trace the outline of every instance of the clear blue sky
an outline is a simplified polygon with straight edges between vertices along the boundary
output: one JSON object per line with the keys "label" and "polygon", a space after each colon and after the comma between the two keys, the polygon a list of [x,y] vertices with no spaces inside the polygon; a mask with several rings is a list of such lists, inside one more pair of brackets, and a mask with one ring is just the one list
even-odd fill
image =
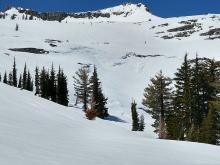
{"label": "clear blue sky", "polygon": [[13,6],[20,6],[26,8],[30,8],[39,11],[62,11],[73,12],[93,10],[104,8],[121,4],[125,2],[139,3],[140,2],[146,4],[150,9],[152,13],[158,16],[165,17],[180,16],[200,14],[207,13],[220,13],[220,0],[0,0],[0,9],[4,9],[3,8],[8,5]]}

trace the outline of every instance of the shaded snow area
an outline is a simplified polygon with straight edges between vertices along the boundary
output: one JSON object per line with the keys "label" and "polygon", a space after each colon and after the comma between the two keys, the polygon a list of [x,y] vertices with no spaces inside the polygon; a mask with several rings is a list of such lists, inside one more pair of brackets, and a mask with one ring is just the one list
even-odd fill
{"label": "shaded snow area", "polygon": [[77,109],[63,107],[35,96],[31,93],[7,86],[0,83],[0,103],[1,107],[0,114],[0,158],[1,164],[8,165],[16,164],[17,165],[64,165],[73,165],[71,164],[86,165],[90,164],[93,165],[132,165],[136,164],[141,165],[148,164],[161,165],[163,164],[176,165],[177,162],[180,165],[218,165],[220,161],[219,152],[219,147],[209,145],[180,142],[152,139],[147,138],[143,135],[138,134],[119,127],[108,121],[99,120],[91,121],[86,120],[81,112]]}
{"label": "shaded snow area", "polygon": [[[165,75],[172,77],[182,62],[186,51],[190,58],[195,58],[197,53],[200,57],[205,57],[219,59],[219,36],[220,16],[211,14],[205,15],[164,19],[152,15],[144,5],[129,4],[101,10],[98,12],[111,14],[109,18],[100,17],[91,19],[85,18],[65,18],[62,22],[52,21],[43,21],[34,17],[33,20],[21,20],[24,16],[14,8],[6,11],[6,19],[0,19],[0,71],[1,75],[12,70],[14,56],[16,59],[18,74],[22,73],[25,62],[33,77],[35,67],[39,66],[40,70],[44,65],[49,70],[53,62],[56,70],[60,64],[68,78],[69,99],[71,104],[75,103],[73,83],[73,77],[76,71],[83,65],[90,66],[91,72],[93,64],[97,66],[99,77],[102,83],[103,91],[108,100],[108,105],[110,116],[108,120],[87,121],[81,109],[72,107],[66,108],[37,97],[32,93],[9,87],[0,83],[0,161],[2,165],[82,165],[172,165],[220,165],[219,147],[202,144],[162,140],[158,140],[151,127],[152,119],[142,108],[142,101],[144,89],[155,74],[162,70]],[[131,132],[131,121],[130,106],[132,99],[136,100],[139,113],[145,116],[146,127],[144,132]],[[17,23],[19,31],[14,31]],[[9,19],[15,14],[16,16],[14,20]]]}

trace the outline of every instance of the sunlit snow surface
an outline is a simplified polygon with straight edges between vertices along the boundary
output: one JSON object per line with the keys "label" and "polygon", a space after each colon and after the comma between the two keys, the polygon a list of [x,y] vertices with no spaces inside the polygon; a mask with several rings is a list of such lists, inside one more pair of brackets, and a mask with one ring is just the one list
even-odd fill
{"label": "sunlit snow surface", "polygon": [[[101,12],[129,11],[133,14],[127,17],[113,16],[108,19],[86,20],[76,20],[72,18],[67,18],[61,23],[38,20],[28,21],[22,20],[22,16],[14,9],[9,10],[6,20],[0,20],[0,71],[2,75],[12,69],[13,58],[16,57],[18,72],[22,73],[25,61],[33,76],[35,65],[41,67],[45,66],[49,69],[53,62],[56,69],[60,64],[68,77],[70,104],[75,102],[72,76],[82,64],[89,64],[97,66],[99,75],[105,94],[109,99],[108,106],[112,121],[103,121],[98,119],[92,122],[85,119],[80,109],[63,107],[33,96],[33,93],[22,91],[0,84],[0,163],[6,165],[16,164],[21,165],[31,164],[60,165],[77,164],[82,165],[92,164],[97,165],[120,164],[131,165],[135,164],[142,165],[146,164],[161,165],[168,164],[173,165],[177,164],[182,165],[220,165],[219,148],[214,146],[182,142],[167,141],[157,140],[151,126],[152,120],[144,111],[139,110],[139,114],[144,113],[147,126],[144,133],[134,133],[130,131],[131,127],[130,106],[132,99],[136,100],[140,109],[144,89],[155,74],[161,70],[167,75],[172,77],[178,66],[182,63],[185,52],[189,53],[189,58],[194,58],[197,52],[200,57],[206,57],[219,59],[220,48],[218,39],[214,40],[206,40],[207,37],[200,36],[200,33],[206,32],[211,28],[217,28],[220,24],[217,19],[212,19],[213,15],[206,15],[165,19],[159,18],[147,12],[143,6],[137,8],[131,5],[126,7],[122,6],[103,10]],[[169,34],[168,29],[182,26],[181,21],[185,20],[198,19],[197,23],[202,24],[202,29],[185,38],[165,40],[160,37]],[[44,49],[51,52],[47,54],[34,54],[10,51],[9,48],[26,48],[28,47]],[[50,47],[48,40],[58,40],[54,44],[58,47]],[[10,16],[15,13],[19,16],[14,20],[10,20]],[[19,31],[15,31],[16,22],[19,26]],[[168,23],[168,27],[157,26]],[[134,55],[142,55],[147,57],[143,58]],[[149,57],[149,55],[160,55],[156,57]],[[156,34],[161,31],[165,33]]]}

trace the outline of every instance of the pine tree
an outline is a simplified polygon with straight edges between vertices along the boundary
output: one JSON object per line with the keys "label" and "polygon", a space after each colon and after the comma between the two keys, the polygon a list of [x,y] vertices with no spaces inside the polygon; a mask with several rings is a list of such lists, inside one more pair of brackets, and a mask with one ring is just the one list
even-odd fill
{"label": "pine tree", "polygon": [[135,101],[132,101],[131,105],[131,109],[132,121],[132,131],[138,131],[139,129],[139,120],[137,111],[136,107],[137,105]]}
{"label": "pine tree", "polygon": [[162,139],[166,138],[167,133],[166,126],[166,117],[171,107],[171,87],[170,89],[171,79],[169,78],[164,76],[161,70],[161,72],[151,79],[151,85],[150,83],[146,89],[145,87],[144,94],[144,98],[142,104],[147,108],[148,108],[147,112],[150,114],[155,121],[153,125],[151,125],[155,128],[154,132],[159,134],[159,138]]}
{"label": "pine tree", "polygon": [[25,62],[25,64],[23,74],[22,83],[22,87],[23,89],[27,89],[27,67]]}
{"label": "pine tree", "polygon": [[3,83],[7,84],[8,83],[7,76],[7,72],[5,72],[3,80]]}
{"label": "pine tree", "polygon": [[37,66],[35,69],[35,86],[36,92],[35,90],[35,95],[39,95],[40,93],[40,82],[39,73],[39,69]]}
{"label": "pine tree", "polygon": [[139,126],[138,130],[140,131],[144,131],[145,125],[144,116],[143,113],[140,117],[139,122]]}
{"label": "pine tree", "polygon": [[16,23],[15,31],[18,31],[19,29],[19,25],[17,24]]}
{"label": "pine tree", "polygon": [[55,97],[57,96],[56,91],[56,75],[53,65],[53,63],[51,68],[49,80],[48,84],[49,82],[48,86],[49,84],[48,89],[50,91],[48,91],[51,101],[56,102],[57,98]]}
{"label": "pine tree", "polygon": [[13,76],[11,71],[8,76],[8,85],[13,86]]}
{"label": "pine tree", "polygon": [[108,110],[106,106],[107,102],[107,98],[105,98],[104,94],[103,94],[101,86],[101,82],[100,82],[98,77],[97,70],[96,66],[94,66],[94,69],[93,74],[90,80],[91,88],[91,109],[92,109],[96,110],[97,114],[98,117],[103,118],[109,115],[108,112]]}
{"label": "pine tree", "polygon": [[89,69],[85,66],[83,66],[83,67],[79,69],[76,73],[76,76],[72,77],[74,78],[74,83],[75,95],[79,98],[77,98],[79,103],[83,103],[83,109],[85,112],[88,108],[89,98],[90,91],[89,86],[90,85],[89,80]]}
{"label": "pine tree", "polygon": [[17,74],[16,61],[14,56],[13,72],[12,75],[13,73],[13,86],[16,87],[17,87]]}
{"label": "pine tree", "polygon": [[202,125],[203,120],[205,115],[206,117],[209,111],[209,102],[212,101],[212,97],[215,95],[215,91],[213,86],[211,84],[218,79],[219,75],[218,76],[219,71],[219,67],[218,66],[214,60],[207,59],[203,59],[196,57],[196,59],[195,60],[191,60],[192,70],[192,78],[191,82],[192,86],[191,93],[192,93],[191,114],[191,118],[192,124],[191,122],[191,127],[187,136],[187,139],[191,141],[198,141],[199,135],[199,130]]}
{"label": "pine tree", "polygon": [[179,120],[180,126],[179,137],[178,139],[183,141],[188,134],[192,123],[191,118],[192,115],[191,112],[192,95],[191,90],[191,67],[187,58],[187,54],[186,53],[182,66],[180,67],[175,75],[175,79],[174,77],[175,82],[175,86],[176,90],[174,96],[175,102],[174,100],[175,106],[174,104],[176,112],[176,114],[175,114]]}
{"label": "pine tree", "polygon": [[219,80],[211,84],[214,88],[216,95],[217,96],[213,97],[212,101],[209,101],[209,111],[207,115],[204,119],[202,123],[202,126],[200,130],[199,138],[199,142],[211,144],[219,144],[220,132],[220,99],[218,94],[220,91],[220,82]]}
{"label": "pine tree", "polygon": [[32,91],[33,87],[32,86],[32,82],[31,78],[32,80],[30,73],[28,69],[27,80],[26,84],[27,82],[26,86],[26,90],[31,91]]}
{"label": "pine tree", "polygon": [[20,74],[18,86],[18,88],[22,88],[22,75]]}
{"label": "pine tree", "polygon": [[[208,114],[207,116],[203,121],[201,129],[200,128],[199,142],[211,144],[217,144],[217,140],[218,140],[216,136],[217,135],[215,127],[215,109],[210,109]],[[212,104],[211,106],[213,106]]]}
{"label": "pine tree", "polygon": [[46,99],[49,99],[48,94],[48,77],[49,77],[47,72],[44,67],[43,68],[40,74],[40,96]]}
{"label": "pine tree", "polygon": [[57,103],[62,104],[60,105],[68,106],[68,101],[69,103],[68,96],[67,80],[67,78],[64,74],[63,70],[61,70],[60,66],[59,69],[57,76]]}

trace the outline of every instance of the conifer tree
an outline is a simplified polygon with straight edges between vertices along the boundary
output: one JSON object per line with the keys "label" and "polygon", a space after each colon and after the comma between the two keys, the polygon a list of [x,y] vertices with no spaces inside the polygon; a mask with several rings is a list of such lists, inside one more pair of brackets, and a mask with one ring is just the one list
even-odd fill
{"label": "conifer tree", "polygon": [[147,108],[147,112],[152,115],[152,118],[156,120],[152,126],[155,128],[154,132],[159,134],[159,138],[162,139],[166,138],[167,133],[166,124],[166,117],[171,107],[171,87],[170,89],[171,79],[169,78],[164,76],[161,70],[161,72],[151,79],[151,85],[150,83],[146,89],[145,87],[144,94],[144,98],[142,104]]}
{"label": "conifer tree", "polygon": [[17,24],[16,23],[15,31],[18,31],[19,29],[19,25]]}
{"label": "conifer tree", "polygon": [[88,67],[84,66],[81,68],[76,72],[76,76],[72,77],[74,78],[74,83],[75,95],[79,98],[77,98],[79,103],[83,103],[83,109],[85,112],[88,108],[89,100],[90,89],[89,88],[90,83],[89,80],[89,71]]}
{"label": "conifer tree", "polygon": [[44,67],[43,68],[40,74],[40,96],[46,99],[49,99],[48,94],[48,74]]}
{"label": "conifer tree", "polygon": [[131,109],[132,121],[132,131],[138,131],[139,129],[139,120],[137,111],[136,107],[137,105],[135,101],[132,101],[131,105]]}
{"label": "conifer tree", "polygon": [[187,58],[187,54],[186,53],[182,66],[180,67],[175,75],[175,79],[174,77],[175,83],[175,88],[176,88],[174,96],[175,101],[175,105],[176,115],[179,120],[180,125],[179,140],[184,140],[185,138],[188,134],[192,123],[191,116],[191,109],[192,98],[191,87],[191,67]]}
{"label": "conifer tree", "polygon": [[33,87],[32,80],[29,70],[28,71],[27,77],[27,81],[26,84],[27,82],[26,86],[26,90],[31,91],[32,91]]}
{"label": "conifer tree", "polygon": [[8,76],[8,85],[13,86],[13,73],[11,71]]}
{"label": "conifer tree", "polygon": [[50,75],[48,85],[49,85],[48,88],[49,91],[48,91],[51,101],[56,102],[56,98],[57,100],[56,95],[57,97],[56,90],[56,74],[52,63],[51,72],[50,70]]}
{"label": "conifer tree", "polygon": [[18,86],[18,88],[22,88],[22,75],[20,74]]}
{"label": "conifer tree", "polygon": [[211,84],[215,89],[214,88],[216,95],[217,96],[213,97],[212,101],[209,101],[209,111],[207,115],[204,119],[200,130],[199,138],[199,142],[211,144],[215,144],[215,145],[219,144],[220,132],[220,99],[218,94],[220,91],[220,82],[219,80]]}
{"label": "conifer tree", "polygon": [[0,72],[0,83],[2,81],[2,77]]}
{"label": "conifer tree", "polygon": [[22,87],[23,89],[27,89],[27,67],[25,62],[25,64],[23,74],[22,83]]}
{"label": "conifer tree", "polygon": [[8,83],[7,76],[7,72],[5,72],[3,80],[3,83],[7,84]]}
{"label": "conifer tree", "polygon": [[144,116],[143,113],[140,117],[139,122],[139,126],[138,130],[140,131],[144,131],[145,125]]}
{"label": "conifer tree", "polygon": [[40,93],[40,80],[39,73],[39,69],[37,66],[35,69],[35,88],[36,92],[35,90],[35,95],[39,95]]}
{"label": "conifer tree", "polygon": [[16,87],[17,87],[17,74],[16,61],[14,56],[13,72],[12,75],[13,73],[13,86]]}
{"label": "conifer tree", "polygon": [[[215,127],[215,118],[216,120],[215,116],[216,111],[217,110],[213,109],[214,107],[212,108],[210,109],[208,114],[203,121],[201,129],[200,128],[199,142],[211,144],[217,144],[217,131]],[[213,106],[212,104],[211,106]]]}
{"label": "conifer tree", "polygon": [[61,70],[60,66],[59,69],[57,76],[57,103],[62,104],[60,105],[68,106],[68,101],[69,103],[68,96],[67,80],[67,78],[64,74],[63,70]]}
{"label": "conifer tree", "polygon": [[103,118],[109,115],[108,112],[108,110],[106,106],[107,102],[107,98],[105,98],[104,94],[103,94],[101,86],[101,82],[100,82],[98,77],[97,70],[96,66],[94,66],[94,69],[93,74],[90,80],[91,88],[91,109],[92,109],[96,110],[97,114],[98,117]]}

